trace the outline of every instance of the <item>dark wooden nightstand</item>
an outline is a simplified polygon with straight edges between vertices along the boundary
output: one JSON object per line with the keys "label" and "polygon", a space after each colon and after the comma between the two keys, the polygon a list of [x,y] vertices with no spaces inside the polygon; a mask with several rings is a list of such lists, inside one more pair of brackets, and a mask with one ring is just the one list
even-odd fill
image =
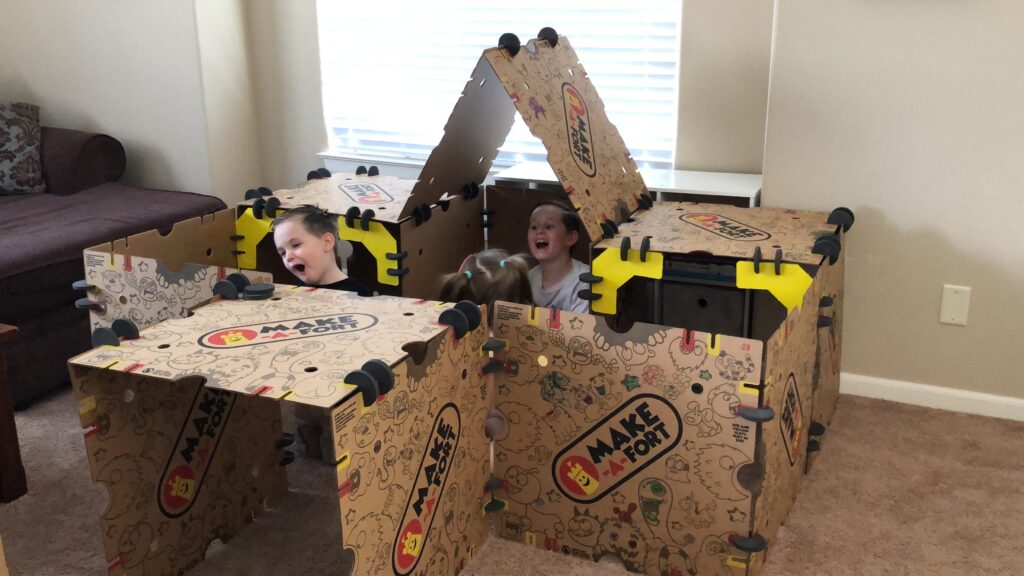
{"label": "dark wooden nightstand", "polygon": [[20,454],[17,432],[14,417],[10,383],[8,379],[5,346],[17,338],[18,328],[4,324],[0,324],[0,503],[11,502],[27,492],[25,473]]}

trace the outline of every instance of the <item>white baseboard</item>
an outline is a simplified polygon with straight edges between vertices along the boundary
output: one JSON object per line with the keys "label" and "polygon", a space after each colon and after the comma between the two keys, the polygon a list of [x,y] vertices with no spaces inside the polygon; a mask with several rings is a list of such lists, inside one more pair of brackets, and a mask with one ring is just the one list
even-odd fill
{"label": "white baseboard", "polygon": [[840,393],[880,399],[947,410],[1020,421],[1024,421],[1024,398],[1010,397],[882,378],[842,372],[840,380]]}

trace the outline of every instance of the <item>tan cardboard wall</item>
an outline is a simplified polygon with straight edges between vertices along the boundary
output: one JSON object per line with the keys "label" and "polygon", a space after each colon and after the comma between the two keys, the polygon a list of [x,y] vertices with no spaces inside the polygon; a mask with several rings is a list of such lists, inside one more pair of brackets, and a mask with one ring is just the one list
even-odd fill
{"label": "tan cardboard wall", "polygon": [[[1024,155],[1024,79],[1019,72],[1024,69],[1024,5],[1014,0],[941,3],[913,0],[898,3],[779,0],[764,164],[766,205],[824,209],[846,204],[856,212],[858,222],[846,241],[847,257],[843,371],[1024,398],[1005,368],[1017,354],[1020,321],[1024,318],[1024,236],[1019,218],[1024,209],[1020,160]],[[943,282],[973,287],[969,325],[961,328],[937,323]]]}

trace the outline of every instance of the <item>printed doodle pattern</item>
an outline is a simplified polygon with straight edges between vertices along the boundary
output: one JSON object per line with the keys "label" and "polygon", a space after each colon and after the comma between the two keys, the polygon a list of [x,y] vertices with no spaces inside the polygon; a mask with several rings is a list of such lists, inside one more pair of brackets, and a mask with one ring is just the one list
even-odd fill
{"label": "printed doodle pattern", "polygon": [[496,311],[495,336],[508,342],[504,353],[505,373],[497,375],[497,406],[509,423],[506,435],[496,438],[495,474],[504,481],[508,508],[499,515],[498,533],[503,537],[588,559],[611,555],[620,558],[628,570],[653,574],[745,575],[749,556],[729,544],[730,533],[748,534],[751,524],[752,497],[740,480],[743,469],[754,461],[755,425],[737,415],[740,405],[758,405],[757,390],[744,384],[758,384],[761,374],[762,343],[755,340],[637,324],[626,334],[615,333],[596,317],[500,303]]}

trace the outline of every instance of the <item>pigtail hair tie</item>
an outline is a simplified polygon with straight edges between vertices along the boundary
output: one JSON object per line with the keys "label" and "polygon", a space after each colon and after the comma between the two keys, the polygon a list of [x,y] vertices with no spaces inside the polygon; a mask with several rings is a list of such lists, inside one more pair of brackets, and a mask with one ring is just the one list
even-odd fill
{"label": "pigtail hair tie", "polygon": [[464,273],[467,278],[470,279],[472,278],[472,272],[469,270],[464,271]]}

